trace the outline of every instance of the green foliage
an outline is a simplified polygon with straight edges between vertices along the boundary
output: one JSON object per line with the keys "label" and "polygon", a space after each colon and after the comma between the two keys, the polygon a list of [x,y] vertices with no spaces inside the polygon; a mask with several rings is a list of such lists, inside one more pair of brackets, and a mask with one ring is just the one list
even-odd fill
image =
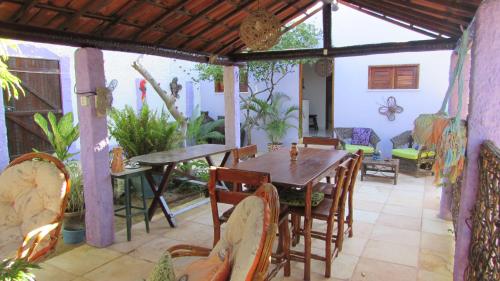
{"label": "green foliage", "polygon": [[290,128],[295,127],[289,123],[289,119],[297,119],[295,112],[299,110],[297,106],[290,106],[284,109],[284,101],[290,100],[290,97],[282,93],[276,93],[272,98],[270,104],[265,100],[254,98],[253,102],[258,118],[262,121],[258,127],[266,132],[268,138],[272,144],[279,144]]}
{"label": "green foliage", "polygon": [[173,148],[178,147],[183,138],[178,128],[178,122],[169,122],[169,116],[163,109],[159,115],[157,111],[151,111],[148,105],[144,104],[140,112],[136,113],[131,107],[127,106],[122,110],[112,109],[109,116],[110,120],[109,126],[110,135],[115,138],[124,151],[127,157],[133,157],[139,155],[147,154],[152,152],[165,151]]}
{"label": "green foliage", "polygon": [[83,212],[85,203],[84,201],[83,178],[83,176],[79,161],[74,160],[70,161],[66,161],[65,165],[70,176],[71,182],[71,187],[65,212]]}
{"label": "green foliage", "polygon": [[224,140],[224,135],[217,131],[216,132],[216,128],[224,124],[224,119],[216,120],[204,123],[204,117],[200,115],[200,116],[194,118],[188,122],[186,135],[187,139],[192,141],[192,144],[203,144],[207,143],[209,139],[216,140]]}
{"label": "green foliage", "polygon": [[34,116],[34,120],[40,127],[47,137],[55,152],[56,157],[60,160],[64,162],[79,153],[69,153],[70,146],[79,138],[79,126],[73,124],[73,113],[69,112],[61,117],[58,121],[55,115],[51,112],[48,112],[47,119],[38,112]]}
{"label": "green foliage", "polygon": [[189,174],[197,178],[201,181],[208,182],[209,178],[209,167],[208,163],[204,160],[198,159],[199,160],[194,160],[186,162],[180,163],[177,165],[177,169],[182,172],[186,174]]}
{"label": "green foliage", "polygon": [[10,40],[0,38],[0,86],[3,90],[7,92],[9,100],[13,96],[16,100],[19,96],[19,92],[24,95],[25,93],[21,85],[21,80],[17,77],[12,74],[8,69],[7,62],[9,58],[8,54],[9,48],[17,52],[18,50],[17,46]]}
{"label": "green foliage", "polygon": [[4,259],[0,264],[0,280],[5,281],[35,281],[35,275],[29,271],[33,269],[37,269],[41,268],[38,265],[31,263],[24,259]]}

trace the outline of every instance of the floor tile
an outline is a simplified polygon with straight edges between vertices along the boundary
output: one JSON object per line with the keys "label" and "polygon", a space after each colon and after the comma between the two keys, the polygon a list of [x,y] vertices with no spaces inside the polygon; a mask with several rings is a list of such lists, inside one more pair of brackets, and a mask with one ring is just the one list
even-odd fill
{"label": "floor tile", "polygon": [[374,240],[383,241],[405,245],[419,247],[420,243],[420,232],[418,231],[409,230],[398,228],[380,225],[375,225],[372,233],[370,239]]}
{"label": "floor tile", "polygon": [[450,255],[453,255],[455,242],[453,237],[449,235],[440,235],[431,233],[421,232],[421,243],[420,245],[421,249],[426,249]]}
{"label": "floor tile", "polygon": [[152,234],[153,230],[149,231],[151,232],[147,234],[146,230],[132,228],[131,241],[127,241],[126,230],[119,231],[115,235],[115,243],[108,248],[122,253],[128,253],[154,239],[160,236],[157,234]]}
{"label": "floor tile", "polygon": [[87,245],[83,245],[75,249],[53,258],[47,261],[46,263],[59,268],[67,272],[77,275],[82,275],[95,269],[121,256],[122,254],[116,251],[100,248],[95,248]]}
{"label": "floor tile", "polygon": [[448,275],[442,275],[437,273],[425,271],[426,270],[419,270],[418,273],[418,277],[417,281],[452,281],[453,279],[453,277]]}
{"label": "floor tile", "polygon": [[453,223],[442,220],[427,219],[423,219],[422,222],[422,231],[424,232],[437,234],[442,235],[450,235],[451,237],[452,233],[451,231],[453,228],[452,224]]}
{"label": "floor tile", "polygon": [[[360,221],[355,220],[353,224],[353,236],[359,238],[369,238],[372,232],[375,225],[371,223],[368,223]],[[347,238],[348,237],[344,238],[347,239]]]}
{"label": "floor tile", "polygon": [[360,238],[355,236],[350,238],[345,236],[343,244],[342,253],[343,253],[355,256],[361,256],[368,240],[367,238]]}
{"label": "floor tile", "polygon": [[77,276],[73,274],[67,272],[55,266],[46,263],[42,263],[41,265],[40,263],[40,269],[36,269],[31,272],[34,274],[37,281],[51,281],[55,280],[62,281],[69,281],[75,279]]}
{"label": "floor tile", "polygon": [[351,281],[386,281],[390,280],[399,281],[417,281],[417,269],[413,267],[406,266],[367,258],[361,258],[356,268]]}
{"label": "floor tile", "polygon": [[113,280],[128,281],[134,281],[147,279],[154,266],[154,264],[149,262],[144,261],[139,259],[135,259],[129,256],[123,256],[89,273],[84,275],[83,277],[94,281],[109,281]]}
{"label": "floor tile", "polygon": [[433,251],[425,249],[421,249],[419,257],[419,269],[434,273],[445,276],[452,276],[453,266],[452,261],[453,259],[451,255]]}
{"label": "floor tile", "polygon": [[383,209],[384,205],[383,203],[369,201],[359,200],[359,199],[355,201],[354,207],[359,210],[375,212],[379,212]]}
{"label": "floor tile", "polygon": [[410,230],[419,231],[421,230],[421,219],[419,218],[414,218],[406,216],[404,216],[389,214],[381,213],[383,214],[380,214],[378,219],[376,223],[379,225],[389,226],[399,228]]}
{"label": "floor tile", "polygon": [[358,261],[359,257],[349,255],[342,253],[340,255],[333,260],[332,267],[332,277],[340,279],[344,279],[348,280],[351,279]]}
{"label": "floor tile", "polygon": [[382,241],[373,240],[369,240],[365,247],[362,257],[364,257],[404,265],[417,267],[418,263],[419,247],[405,245]]}
{"label": "floor tile", "polygon": [[404,206],[398,205],[386,204],[382,210],[382,213],[389,214],[405,216],[407,216],[415,218],[421,218],[422,216],[422,208]]}
{"label": "floor tile", "polygon": [[154,239],[143,245],[137,248],[129,254],[132,257],[145,260],[151,262],[156,263],[168,248],[175,245],[183,244],[183,242],[175,240],[164,238],[166,237],[161,237]]}
{"label": "floor tile", "polygon": [[380,214],[376,212],[372,212],[359,210],[357,210],[355,208],[353,217],[355,222],[359,222],[357,221],[363,222],[370,223],[374,224],[377,220],[379,215]]}

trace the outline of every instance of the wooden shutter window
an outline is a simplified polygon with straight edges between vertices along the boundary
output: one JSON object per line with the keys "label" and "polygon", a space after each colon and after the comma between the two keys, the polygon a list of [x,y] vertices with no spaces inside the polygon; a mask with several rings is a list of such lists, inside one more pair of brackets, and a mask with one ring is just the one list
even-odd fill
{"label": "wooden shutter window", "polygon": [[389,66],[369,66],[369,76],[368,89],[418,89],[419,83],[419,65],[393,65]]}

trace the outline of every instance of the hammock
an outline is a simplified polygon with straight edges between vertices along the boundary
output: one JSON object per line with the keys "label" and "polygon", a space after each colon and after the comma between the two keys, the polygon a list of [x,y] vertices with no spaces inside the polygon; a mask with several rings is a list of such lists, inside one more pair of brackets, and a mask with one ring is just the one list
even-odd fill
{"label": "hammock", "polygon": [[[450,79],[450,83],[441,107],[437,113],[433,114],[421,114],[414,122],[414,126],[413,137],[415,142],[425,146],[429,149],[435,150],[436,154],[436,160],[433,169],[435,176],[434,183],[438,185],[443,183],[443,179],[452,184],[456,182],[457,178],[461,173],[463,169],[465,161],[466,137],[466,127],[464,122],[460,119],[461,115],[462,101],[464,80],[462,75],[464,62],[470,45],[469,29],[466,29],[460,41],[460,45],[458,49],[458,60],[454,70],[453,75]],[[457,80],[458,80],[458,110],[455,118],[450,118],[446,112],[446,108]]]}

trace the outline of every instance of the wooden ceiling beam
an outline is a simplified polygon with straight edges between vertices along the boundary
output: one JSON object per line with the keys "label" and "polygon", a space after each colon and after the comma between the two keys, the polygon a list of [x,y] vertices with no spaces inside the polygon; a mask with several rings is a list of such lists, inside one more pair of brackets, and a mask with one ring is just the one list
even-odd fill
{"label": "wooden ceiling beam", "polygon": [[[107,5],[112,1],[110,0],[105,0],[97,1],[89,0],[87,3],[77,10],[75,12],[70,18],[63,22],[59,25],[58,29],[65,30],[66,30],[71,27],[74,23],[78,21],[82,15],[88,11],[94,6],[96,6],[96,10],[98,11],[99,10],[103,7]],[[97,7],[96,5],[97,2]]]}
{"label": "wooden ceiling beam", "polygon": [[416,17],[415,14],[406,11],[402,9],[395,9],[382,5],[378,2],[367,0],[348,0],[353,4],[369,9],[395,19],[405,21],[409,23],[429,30],[438,33],[447,35],[451,37],[455,37],[462,33],[458,27],[451,27],[444,24],[442,22],[427,18],[429,16],[425,16]]}
{"label": "wooden ceiling beam", "polygon": [[448,14],[448,11],[444,11],[413,3],[413,2],[398,0],[379,0],[395,8],[406,8],[416,12],[419,14],[425,14],[436,17],[451,23],[466,26],[470,23],[471,17],[464,17],[460,15],[456,15]]}
{"label": "wooden ceiling beam", "polygon": [[165,20],[172,15],[177,11],[184,7],[189,1],[180,0],[176,5],[169,9],[158,17],[149,24],[145,26],[140,30],[131,36],[132,40],[136,40],[142,35],[148,32],[159,25]]}
{"label": "wooden ceiling beam", "polygon": [[456,47],[457,39],[455,38],[451,38],[447,39],[437,39],[402,42],[397,42],[361,45],[341,47],[334,47],[328,49],[327,55],[324,55],[323,48],[294,50],[272,51],[260,52],[236,53],[228,56],[233,62],[263,61],[278,60],[288,60],[308,58],[341,57],[361,56],[366,55],[382,54],[406,52],[437,51],[435,50],[452,50]]}
{"label": "wooden ceiling beam", "polygon": [[9,22],[17,22],[24,17],[31,8],[35,5],[37,1],[35,0],[28,0],[30,1],[25,1],[22,5],[20,9],[17,13],[13,14],[11,18],[10,17]]}
{"label": "wooden ceiling beam", "polygon": [[448,8],[456,10],[465,11],[469,12],[474,14],[482,0],[475,1],[467,0],[458,1],[456,0],[426,0],[424,1],[429,2],[443,6],[445,6]]}
{"label": "wooden ceiling beam", "polygon": [[406,24],[403,24],[402,22],[394,20],[393,19],[372,11],[370,10],[365,9],[359,6],[346,2],[340,2],[343,4],[351,8],[371,16],[387,21],[391,23],[399,26],[419,33],[428,36],[432,38],[437,38],[441,37],[438,34],[434,33],[428,32],[425,30],[417,28],[411,24],[410,23]]}
{"label": "wooden ceiling beam", "polygon": [[[233,48],[230,52],[230,53],[234,53],[238,50],[239,50],[245,46],[245,44],[241,42],[240,38],[238,36],[215,51],[216,54],[220,54],[220,53],[224,54],[227,49],[240,41],[240,44]],[[317,1],[313,0],[312,0],[301,9],[296,9],[299,10],[295,13],[285,18],[282,22],[282,24],[286,24],[287,23],[298,15],[304,13],[309,9],[316,4]],[[292,6],[289,6],[282,10],[283,11],[284,11]]]}
{"label": "wooden ceiling beam", "polygon": [[214,23],[211,25],[201,29],[193,35],[193,37],[179,45],[179,49],[189,44],[199,36],[202,34],[210,32],[212,29],[218,26],[225,21],[234,16],[240,11],[245,9],[255,2],[251,0],[247,0],[238,6],[233,10],[229,12]]}
{"label": "wooden ceiling beam", "polygon": [[[48,29],[29,25],[0,22],[0,37],[5,37],[14,39],[54,44],[62,44],[67,46],[84,47],[91,47],[105,50],[127,52],[154,55],[191,61],[201,63],[208,63],[211,56],[211,54],[203,52],[199,52],[185,51],[176,49],[159,47],[155,45],[138,43],[134,41],[111,38],[104,38],[90,35],[58,30]],[[210,63],[225,65],[235,65],[236,63],[231,61],[228,57],[222,56],[218,56],[215,60]]]}
{"label": "wooden ceiling beam", "polygon": [[[213,46],[219,44],[220,46],[220,41],[229,33],[237,32],[241,26],[237,25],[239,26],[235,26],[227,32],[222,34],[215,38],[211,40],[212,42],[201,47],[201,49],[209,49]],[[275,12],[272,13],[278,16],[278,15],[292,7],[297,3],[301,1],[299,0],[295,0],[297,1],[293,2],[286,6],[281,8]],[[224,49],[231,44],[233,44],[238,41],[240,40],[239,34],[237,35],[235,39],[231,40],[231,42],[221,47],[225,48]],[[271,8],[272,7],[267,7],[266,10]],[[216,51],[215,53],[217,54],[220,52]]]}
{"label": "wooden ceiling beam", "polygon": [[218,1],[214,4],[207,7],[188,20],[175,27],[173,31],[167,33],[155,42],[158,44],[162,45],[171,38],[174,34],[179,34],[182,29],[188,26],[197,20],[201,18],[206,16],[206,14],[207,14],[215,9],[216,9],[222,4],[226,1],[224,0],[220,0],[222,1]]}

